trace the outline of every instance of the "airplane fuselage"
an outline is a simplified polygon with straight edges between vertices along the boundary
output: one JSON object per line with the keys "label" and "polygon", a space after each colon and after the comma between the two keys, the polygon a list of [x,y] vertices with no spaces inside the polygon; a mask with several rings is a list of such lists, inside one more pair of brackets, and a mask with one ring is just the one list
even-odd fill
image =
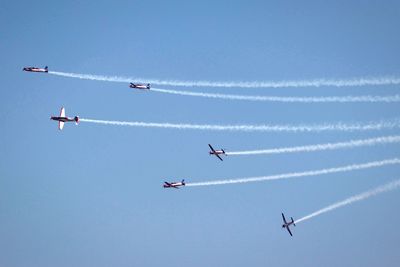
{"label": "airplane fuselage", "polygon": [[64,122],[72,122],[77,120],[75,118],[65,117],[56,116],[52,116],[50,119],[52,120]]}
{"label": "airplane fuselage", "polygon": [[172,183],[170,184],[166,184],[165,183],[164,188],[168,188],[172,187],[177,188],[181,186],[184,186],[184,184],[180,183]]}
{"label": "airplane fuselage", "polygon": [[145,90],[146,89],[150,89],[150,84],[144,85],[146,84],[132,84],[131,82],[130,87],[130,88],[139,89]]}
{"label": "airplane fuselage", "polygon": [[23,68],[24,71],[31,72],[40,72],[47,73],[48,71],[47,69],[32,67],[27,67]]}
{"label": "airplane fuselage", "polygon": [[183,179],[182,182],[172,182],[174,183],[164,182],[164,183],[163,187],[166,188],[174,188],[178,189],[180,187],[185,186],[185,183]]}
{"label": "airplane fuselage", "polygon": [[282,228],[287,228],[291,225],[295,223],[294,222],[290,222],[288,223],[284,223],[282,226]]}
{"label": "airplane fuselage", "polygon": [[213,151],[210,151],[209,154],[212,155],[219,155],[224,154],[226,153],[222,150],[217,150]]}

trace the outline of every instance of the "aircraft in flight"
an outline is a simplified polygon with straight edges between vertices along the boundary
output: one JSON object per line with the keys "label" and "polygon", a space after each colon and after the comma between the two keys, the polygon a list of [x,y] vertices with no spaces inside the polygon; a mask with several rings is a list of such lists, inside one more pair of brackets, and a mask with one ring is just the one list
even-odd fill
{"label": "aircraft in flight", "polygon": [[282,217],[284,224],[283,223],[282,228],[286,228],[291,236],[292,236],[292,234],[289,227],[293,224],[295,226],[296,226],[294,221],[292,217],[291,218],[291,222],[287,222],[283,213],[282,212]]}
{"label": "aircraft in flight", "polygon": [[150,89],[150,85],[149,82],[146,86],[146,84],[134,83],[130,83],[130,87],[129,85],[130,88],[141,89]]}
{"label": "aircraft in flight", "polygon": [[73,117],[66,117],[65,114],[65,109],[63,106],[60,111],[60,115],[58,116],[51,116],[50,120],[54,120],[59,122],[59,124],[58,126],[59,130],[62,130],[64,126],[65,121],[66,122],[75,122],[76,124],[76,126],[79,122],[79,118],[80,117],[76,116],[72,118]]}
{"label": "aircraft in flight", "polygon": [[184,179],[180,182],[174,182],[170,183],[168,182],[164,182],[164,183],[163,187],[166,188],[172,188],[179,189],[179,187],[184,186],[185,186],[185,182]]}
{"label": "aircraft in flight", "polygon": [[29,67],[25,67],[24,66],[23,71],[32,72],[39,72],[48,73],[48,66],[44,67],[46,68]]}
{"label": "aircraft in flight", "polygon": [[210,147],[211,151],[209,153],[210,155],[214,155],[220,159],[222,161],[224,160],[219,156],[222,155],[226,155],[225,151],[224,150],[224,149],[219,150],[215,150],[210,144],[207,145]]}

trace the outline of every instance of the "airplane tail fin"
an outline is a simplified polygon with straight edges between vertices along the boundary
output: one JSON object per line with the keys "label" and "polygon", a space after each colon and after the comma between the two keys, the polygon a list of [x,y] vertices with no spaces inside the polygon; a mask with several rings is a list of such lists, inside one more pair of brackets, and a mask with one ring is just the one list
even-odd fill
{"label": "airplane tail fin", "polygon": [[181,182],[182,182],[182,185],[185,185],[185,180],[183,178]]}
{"label": "airplane tail fin", "polygon": [[147,84],[147,89],[150,89],[150,83]]}
{"label": "airplane tail fin", "polygon": [[45,71],[48,72],[48,66],[45,66]]}
{"label": "airplane tail fin", "polygon": [[291,216],[291,220],[294,226],[296,226],[296,225],[292,217]]}
{"label": "airplane tail fin", "polygon": [[80,124],[79,123],[79,116],[75,116],[74,119],[76,125]]}

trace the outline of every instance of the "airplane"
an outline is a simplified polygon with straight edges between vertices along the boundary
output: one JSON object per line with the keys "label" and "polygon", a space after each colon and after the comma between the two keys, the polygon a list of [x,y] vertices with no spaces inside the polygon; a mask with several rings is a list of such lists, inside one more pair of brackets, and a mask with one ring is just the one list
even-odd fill
{"label": "airplane", "polygon": [[211,151],[209,153],[210,155],[214,155],[220,159],[222,161],[224,160],[218,155],[226,155],[225,151],[224,150],[224,149],[219,150],[215,150],[210,144],[207,145],[210,147]]}
{"label": "airplane", "polygon": [[292,236],[292,234],[290,230],[289,226],[293,224],[295,227],[296,225],[292,217],[291,218],[291,222],[287,222],[283,213],[282,212],[282,216],[284,224],[283,223],[282,228],[286,228],[291,236]]}
{"label": "airplane", "polygon": [[58,121],[59,123],[59,127],[58,125],[59,130],[62,130],[65,122],[72,122],[74,121],[77,126],[79,122],[79,118],[80,117],[76,116],[72,118],[73,117],[66,117],[65,114],[65,109],[66,108],[62,107],[59,116],[51,116],[50,119],[53,120]]}
{"label": "airplane", "polygon": [[130,83],[130,88],[143,89],[150,89],[150,84],[148,83],[147,85],[138,83]]}
{"label": "airplane", "polygon": [[184,186],[185,186],[185,184],[184,179],[180,182],[174,182],[170,183],[168,182],[164,182],[164,183],[163,187],[166,188],[172,188],[179,189],[179,187]]}
{"label": "airplane", "polygon": [[44,67],[46,68],[29,67],[25,67],[24,66],[23,71],[32,72],[41,72],[48,73],[48,66]]}

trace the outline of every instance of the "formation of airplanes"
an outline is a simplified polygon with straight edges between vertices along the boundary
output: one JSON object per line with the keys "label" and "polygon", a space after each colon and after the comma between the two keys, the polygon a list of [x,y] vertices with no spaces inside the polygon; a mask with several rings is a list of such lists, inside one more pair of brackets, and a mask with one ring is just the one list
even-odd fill
{"label": "formation of airplanes", "polygon": [[[75,122],[75,124],[79,124],[79,116],[69,117],[65,116],[65,108],[62,106],[59,116],[51,116],[50,119],[58,122],[58,126],[59,130],[62,130],[66,122]],[[185,186],[186,184],[184,179],[182,179],[181,182],[164,182],[163,187],[166,188],[171,188],[178,189]],[[227,155],[224,149],[217,150],[213,148],[211,144],[208,144],[209,148],[210,148],[209,155],[215,155],[219,160],[223,161],[220,155]],[[44,68],[30,67],[23,67],[23,71],[31,72],[48,73],[48,65]],[[287,222],[285,217],[283,213],[282,214],[283,223],[282,228],[286,228],[290,235],[292,236],[292,233],[290,229],[290,225],[296,226],[294,221],[291,216],[291,221]],[[143,90],[149,90],[151,86],[148,82],[148,84],[134,83],[130,83],[130,88],[138,89]]]}

